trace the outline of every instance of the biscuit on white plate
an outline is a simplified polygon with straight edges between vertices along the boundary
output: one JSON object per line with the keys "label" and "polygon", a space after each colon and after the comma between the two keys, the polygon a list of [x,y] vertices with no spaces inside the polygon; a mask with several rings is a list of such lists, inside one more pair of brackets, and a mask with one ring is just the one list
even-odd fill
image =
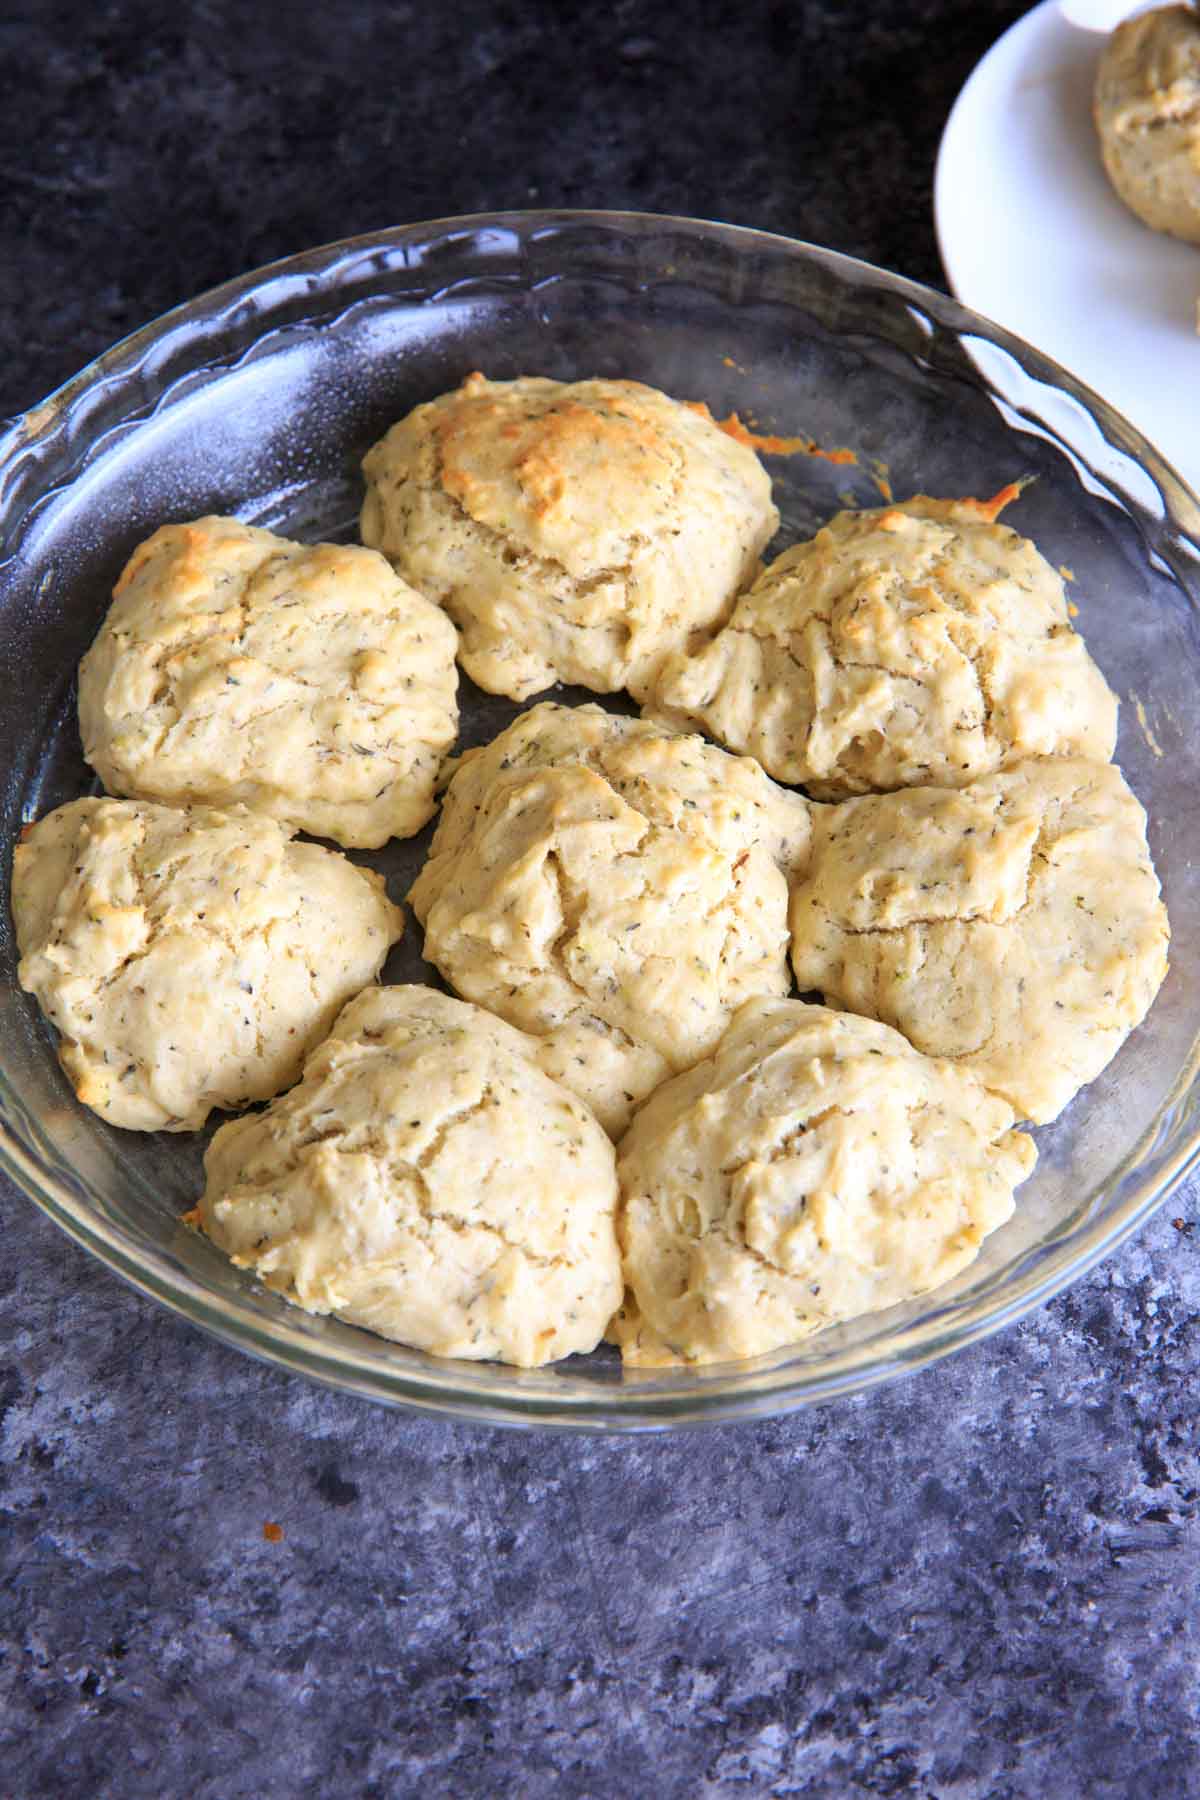
{"label": "biscuit on white plate", "polygon": [[1048,1122],[1107,1064],[1151,1005],[1167,970],[1168,923],[1146,840],[1144,811],[1115,766],[1071,759],[1029,761],[961,790],[929,788],[855,799],[815,812],[811,866],[792,894],[793,965],[801,988],[820,990],[827,1000],[898,1027],[923,1053],[955,1059],[1032,1121]]}
{"label": "biscuit on white plate", "polygon": [[19,978],[61,1036],[59,1057],[79,1099],[111,1124],[138,1130],[198,1130],[212,1108],[237,1108],[270,1098],[298,1077],[304,1055],[324,1034],[344,1003],[377,977],[390,945],[402,935],[403,915],[386,899],[382,878],[317,845],[293,841],[286,827],[243,810],[181,809],[119,799],[85,798],[63,805],[28,829],[15,849],[12,900],[20,955]]}
{"label": "biscuit on white plate", "polygon": [[1093,99],[1093,113],[1105,171],[1120,199],[1151,228],[1200,244],[1200,19],[1191,5],[1170,5],[1145,12],[1120,24],[1108,40],[1099,61]]}
{"label": "biscuit on white plate", "polygon": [[1063,580],[1029,541],[996,522],[996,514],[1015,488],[988,502],[915,498],[903,504],[838,514],[812,539],[785,551],[739,600],[727,625],[695,654],[672,656],[661,668],[646,714],[707,732],[738,752],[755,755],[777,780],[804,785],[819,799],[929,784],[959,786],[1027,757],[1062,754],[1109,760],[1115,743],[1117,702],[1069,621]]}
{"label": "biscuit on white plate", "polygon": [[360,546],[298,544],[227,517],[161,527],[133,553],[117,585],[112,606],[80,669],[79,716],[85,756],[114,793],[174,803],[239,804],[347,847],[372,847],[415,833],[431,817],[439,768],[457,733],[455,633],[446,615],[399,579],[383,557]]}
{"label": "biscuit on white plate", "polygon": [[751,1000],[738,1011],[714,1055],[659,1089],[639,1112],[618,1148],[619,1231],[630,1298],[609,1329],[628,1362],[717,1362],[760,1355],[797,1341],[822,1327],[896,1304],[946,1282],[974,1259],[984,1237],[1012,1216],[1012,1191],[1035,1164],[1034,1143],[1013,1128],[1013,1109],[959,1067],[918,1055],[900,1034],[878,1023],[792,1000]]}
{"label": "biscuit on white plate", "polygon": [[324,1042],[308,1057],[302,1082],[264,1112],[222,1126],[205,1156],[207,1187],[194,1218],[220,1248],[290,1301],[441,1356],[494,1359],[529,1367],[596,1347],[622,1292],[615,1230],[616,1187],[613,1145],[587,1108],[537,1068],[531,1041],[490,1014],[421,985],[374,989],[347,1005]]}
{"label": "biscuit on white plate", "polygon": [[657,1084],[712,1050],[737,1005],[755,993],[787,994],[787,876],[804,868],[810,833],[808,802],[773,785],[756,763],[636,719],[617,717],[591,705],[574,709],[543,703],[522,716],[489,745],[464,754],[450,783],[428,861],[408,897],[425,929],[425,953],[457,991],[541,1039],[541,1065],[588,1102],[609,1131],[620,1133],[633,1107]]}
{"label": "biscuit on white plate", "polygon": [[364,459],[367,493],[361,521],[362,540],[384,551],[409,581],[448,610],[462,633],[459,654],[464,670],[484,689],[522,701],[559,681],[644,696],[660,658],[722,621],[779,523],[768,476],[753,450],[720,429],[703,406],[686,405],[638,382],[597,379],[568,383],[533,377],[494,383],[475,373],[456,390],[421,405],[395,425]]}

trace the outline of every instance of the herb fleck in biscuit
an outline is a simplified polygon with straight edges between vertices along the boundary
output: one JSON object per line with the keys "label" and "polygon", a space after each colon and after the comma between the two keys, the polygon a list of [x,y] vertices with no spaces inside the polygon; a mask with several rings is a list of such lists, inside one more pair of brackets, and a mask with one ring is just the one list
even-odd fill
{"label": "herb fleck in biscuit", "polygon": [[329,1314],[438,1355],[500,1360],[529,1367],[596,1346],[621,1295],[621,1276],[615,1229],[616,1184],[613,1146],[586,1107],[537,1069],[530,1040],[485,1012],[421,986],[375,988],[345,1008],[327,1039],[308,1057],[302,1082],[263,1114],[235,1121],[217,1131],[205,1160],[207,1183],[197,1222],[233,1260],[300,1307]]}
{"label": "herb fleck in biscuit", "polygon": [[861,798],[815,811],[812,865],[792,897],[793,963],[801,989],[817,989],[835,1003],[894,1025],[928,1055],[954,1058],[1036,1123],[1054,1119],[1083,1085],[1097,1076],[1148,1010],[1167,970],[1168,924],[1146,841],[1144,813],[1115,766],[1064,759],[1027,762],[960,791],[932,788]]}
{"label": "herb fleck in biscuit", "polygon": [[613,1133],[622,1130],[633,1106],[661,1081],[711,1051],[737,1005],[755,993],[787,993],[787,872],[803,867],[810,832],[808,803],[775,787],[755,763],[641,721],[613,716],[594,706],[571,709],[544,703],[525,714],[488,746],[462,756],[451,782],[428,861],[409,897],[426,933],[425,954],[457,990],[541,1039],[541,1065],[584,1098]]}
{"label": "herb fleck in biscuit", "polygon": [[647,713],[711,733],[737,752],[755,755],[775,779],[806,785],[819,799],[929,784],[960,786],[1029,756],[1066,754],[1108,760],[1114,748],[1117,702],[1070,624],[1062,580],[1029,541],[994,521],[1008,490],[991,503],[916,498],[900,506],[838,514],[811,540],[784,552],[739,600],[729,622],[706,647],[664,663]]}
{"label": "herb fleck in biscuit", "polygon": [[360,547],[298,544],[224,517],[162,527],[134,553],[117,586],[112,607],[80,670],[79,713],[85,756],[113,792],[175,803],[242,804],[294,827],[351,847],[370,847],[417,832],[433,812],[436,775],[457,731],[455,632],[443,613],[397,578],[382,556]]}
{"label": "herb fleck in biscuit", "polygon": [[12,899],[21,959],[18,976],[61,1035],[60,1060],[80,1099],[113,1125],[142,1130],[198,1130],[212,1108],[236,1108],[269,1098],[298,1077],[304,1053],[324,1035],[341,1005],[377,977],[390,945],[401,936],[402,914],[385,897],[382,877],[357,868],[337,853],[296,841],[276,822],[246,813],[89,798],[60,807],[33,826],[15,849]]}
{"label": "herb fleck in biscuit", "polygon": [[898,1033],[877,1023],[784,999],[751,1001],[740,1009],[713,1056],[658,1090],[638,1114],[619,1147],[620,1233],[626,1279],[633,1296],[610,1331],[630,1362],[725,1361],[767,1353],[832,1323],[895,1304],[943,1283],[972,1261],[984,1237],[1012,1216],[1012,1189],[1030,1172],[1036,1157],[1031,1139],[1012,1129],[1013,1110],[962,1069],[918,1055]]}
{"label": "herb fleck in biscuit", "polygon": [[637,382],[596,379],[567,384],[539,377],[492,383],[476,373],[457,390],[416,408],[370,451],[364,464],[368,487],[361,523],[362,540],[384,551],[408,580],[447,609],[460,629],[462,666],[482,688],[521,701],[559,681],[643,696],[661,657],[722,620],[778,524],[768,476],[752,450],[717,427],[704,407],[687,406]]}

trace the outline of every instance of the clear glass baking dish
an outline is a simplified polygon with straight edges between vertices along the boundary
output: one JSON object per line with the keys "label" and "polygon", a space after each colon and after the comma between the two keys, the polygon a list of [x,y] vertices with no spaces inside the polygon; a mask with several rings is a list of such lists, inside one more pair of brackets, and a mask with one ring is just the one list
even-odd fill
{"label": "clear glass baking dish", "polygon": [[[855,452],[853,464],[802,453],[770,460],[787,543],[845,504],[878,504],[881,492],[989,495],[1011,480],[1035,476],[1008,517],[1072,575],[1080,628],[1123,703],[1118,759],[1145,806],[1174,931],[1171,972],[1152,1014],[1104,1074],[1039,1139],[1040,1161],[1011,1222],[952,1286],[761,1360],[698,1370],[623,1372],[610,1350],[536,1372],[434,1359],[289,1307],[239,1273],[179,1219],[198,1193],[204,1138],[117,1133],[77,1105],[58,1069],[50,1031],[16,983],[11,919],[0,922],[0,1164],[76,1240],[143,1291],[247,1352],[357,1394],[449,1416],[540,1427],[639,1429],[772,1414],[881,1381],[999,1329],[1076,1278],[1138,1225],[1196,1161],[1200,1138],[1196,1087],[1200,735],[1192,724],[1200,685],[1200,508],[1136,431],[1048,359],[944,297],[845,257],[763,233],[673,218],[567,212],[478,216],[399,228],[317,249],[224,285],[124,340],[18,421],[0,439],[0,633],[6,677],[0,699],[3,769],[0,874],[7,895],[13,842],[23,823],[94,784],[78,752],[73,675],[129,550],[160,522],[221,510],[303,537],[352,535],[360,501],[360,455],[396,416],[480,367],[491,377],[630,375],[775,433]],[[464,689],[464,741],[487,739],[516,709]],[[400,898],[427,845],[427,834],[375,857]],[[386,970],[389,979],[430,979],[414,924]]]}

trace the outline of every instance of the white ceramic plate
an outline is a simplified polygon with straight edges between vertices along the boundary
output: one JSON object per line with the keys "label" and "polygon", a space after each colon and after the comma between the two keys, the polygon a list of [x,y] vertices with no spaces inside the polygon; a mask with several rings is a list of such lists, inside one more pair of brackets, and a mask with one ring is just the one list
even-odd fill
{"label": "white ceramic plate", "polygon": [[978,65],[959,96],[943,134],[935,178],[935,214],[941,257],[957,298],[1028,340],[1072,371],[1136,424],[1193,488],[1200,488],[1200,337],[1196,332],[1200,250],[1150,230],[1129,213],[1111,190],[1101,164],[1090,111],[1095,68],[1104,39],[1066,23],[1055,0],[1046,0],[1005,33]]}

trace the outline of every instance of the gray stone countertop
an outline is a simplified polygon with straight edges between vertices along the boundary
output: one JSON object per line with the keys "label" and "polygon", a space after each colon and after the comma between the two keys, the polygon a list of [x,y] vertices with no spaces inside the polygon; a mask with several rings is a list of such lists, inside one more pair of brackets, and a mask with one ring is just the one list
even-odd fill
{"label": "gray stone countertop", "polygon": [[[488,1796],[914,1795],[929,1800],[1185,1795],[1200,1792],[1195,1409],[1200,1281],[1193,1186],[1088,1277],[1023,1323],[903,1382],[779,1421],[632,1441],[505,1433],[407,1418],[280,1375],[210,1340],[121,1285],[4,1185],[0,1383],[0,1793],[67,1797]],[[562,5],[389,3],[275,7],[55,2],[0,20],[4,213],[0,220],[0,413],[22,410],[126,330],[220,279],[310,244],[408,219],[528,204],[613,206],[716,216],[813,239],[940,283],[929,204],[933,154],[950,103],[976,59],[1023,8],[993,0],[863,4]]]}

